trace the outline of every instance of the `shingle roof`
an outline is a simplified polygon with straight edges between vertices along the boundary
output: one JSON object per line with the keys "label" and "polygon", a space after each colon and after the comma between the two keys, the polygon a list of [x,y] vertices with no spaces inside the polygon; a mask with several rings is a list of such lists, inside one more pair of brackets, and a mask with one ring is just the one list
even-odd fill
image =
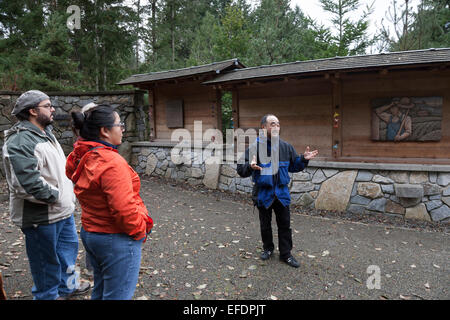
{"label": "shingle roof", "polygon": [[118,84],[123,85],[134,84],[146,82],[153,82],[178,78],[191,76],[208,73],[217,74],[231,67],[238,68],[246,68],[237,58],[228,60],[199,66],[195,66],[181,69],[172,70],[133,75],[126,79],[119,82]]}
{"label": "shingle roof", "polygon": [[280,64],[247,68],[231,71],[218,76],[211,80],[204,82],[204,84],[215,84],[259,78],[320,72],[346,70],[365,68],[376,68],[392,66],[408,65],[427,64],[441,62],[450,62],[450,48],[444,48],[440,49],[433,49],[385,53],[370,55],[366,55],[342,57],[304,61]]}

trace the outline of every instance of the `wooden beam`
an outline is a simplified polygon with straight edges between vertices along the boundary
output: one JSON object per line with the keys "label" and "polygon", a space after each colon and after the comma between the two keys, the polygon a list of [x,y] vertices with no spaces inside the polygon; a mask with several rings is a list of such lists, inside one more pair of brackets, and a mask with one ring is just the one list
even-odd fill
{"label": "wooden beam", "polygon": [[157,101],[156,88],[156,84],[152,87],[151,91],[152,95],[152,101],[148,100],[151,104],[149,108],[149,123],[150,129],[149,127],[149,132],[150,138],[149,136],[150,141],[154,141],[157,137],[156,126],[156,107]]}
{"label": "wooden beam", "polygon": [[343,143],[342,138],[342,121],[343,117],[342,94],[342,85],[341,80],[335,78],[333,82],[332,93],[333,98],[332,101],[332,106],[331,110],[332,122],[332,152],[333,159],[339,159],[342,155],[342,147]]}
{"label": "wooden beam", "polygon": [[215,102],[216,110],[215,109],[216,116],[215,123],[218,130],[222,131],[222,91],[220,90],[216,90],[216,104]]}
{"label": "wooden beam", "polygon": [[233,124],[233,128],[239,128],[239,92],[237,88],[233,88],[232,93],[232,110]]}

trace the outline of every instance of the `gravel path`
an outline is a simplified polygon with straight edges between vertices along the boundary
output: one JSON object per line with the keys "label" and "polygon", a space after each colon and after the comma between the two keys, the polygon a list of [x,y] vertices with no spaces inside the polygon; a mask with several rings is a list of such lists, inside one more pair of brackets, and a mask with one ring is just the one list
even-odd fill
{"label": "gravel path", "polygon": [[[148,300],[198,299],[202,300],[219,299],[241,300],[270,299],[274,300],[299,299],[449,299],[449,242],[448,225],[409,221],[383,216],[357,216],[339,212],[301,211],[293,207],[291,216],[294,247],[292,253],[302,265],[297,270],[279,261],[278,250],[269,261],[263,262],[258,258],[262,248],[257,211],[251,204],[247,195],[223,193],[152,177],[142,179],[142,196],[153,217],[155,224],[152,234],[144,245],[139,282],[135,294],[135,299]],[[26,256],[23,234],[9,220],[8,201],[1,201],[0,206],[0,266],[5,282],[5,288],[10,299],[32,299],[31,292],[32,281]],[[83,277],[89,278],[85,272],[84,251],[80,239],[80,246],[78,263]],[[277,245],[275,217],[273,218],[274,241]],[[77,209],[76,218],[78,231],[80,227],[80,213]]]}

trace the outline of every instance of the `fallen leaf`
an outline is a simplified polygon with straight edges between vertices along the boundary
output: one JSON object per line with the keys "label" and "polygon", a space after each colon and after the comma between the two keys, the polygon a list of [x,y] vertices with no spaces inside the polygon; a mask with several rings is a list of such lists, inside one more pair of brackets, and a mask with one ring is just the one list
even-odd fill
{"label": "fallen leaf", "polygon": [[276,296],[272,295],[270,297],[271,300],[278,300],[278,298]]}
{"label": "fallen leaf", "polygon": [[208,284],[203,284],[201,285],[200,285],[196,288],[199,289],[205,289],[207,285]]}
{"label": "fallen leaf", "polygon": [[328,256],[330,253],[328,250],[326,250],[322,252],[322,257]]}
{"label": "fallen leaf", "polygon": [[317,257],[313,255],[307,255],[308,257],[312,259]]}

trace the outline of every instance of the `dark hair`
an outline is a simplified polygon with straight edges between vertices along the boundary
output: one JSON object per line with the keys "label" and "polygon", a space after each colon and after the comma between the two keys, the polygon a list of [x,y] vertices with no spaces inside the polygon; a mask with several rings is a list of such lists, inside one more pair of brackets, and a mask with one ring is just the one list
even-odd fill
{"label": "dark hair", "polygon": [[20,112],[15,115],[17,119],[21,121],[25,120],[29,120],[30,115],[29,110],[33,108],[34,107],[30,107],[25,109],[24,109],[20,111]]}
{"label": "dark hair", "polygon": [[263,116],[261,120],[261,126],[265,124],[266,124],[267,120],[268,117],[271,116],[275,116],[272,114],[267,114]]}
{"label": "dark hair", "polygon": [[81,137],[87,140],[95,140],[99,139],[100,128],[105,127],[110,129],[113,125],[115,120],[113,108],[108,105],[99,105],[84,114],[80,112],[72,112],[71,114],[73,121],[73,127],[79,131]]}

